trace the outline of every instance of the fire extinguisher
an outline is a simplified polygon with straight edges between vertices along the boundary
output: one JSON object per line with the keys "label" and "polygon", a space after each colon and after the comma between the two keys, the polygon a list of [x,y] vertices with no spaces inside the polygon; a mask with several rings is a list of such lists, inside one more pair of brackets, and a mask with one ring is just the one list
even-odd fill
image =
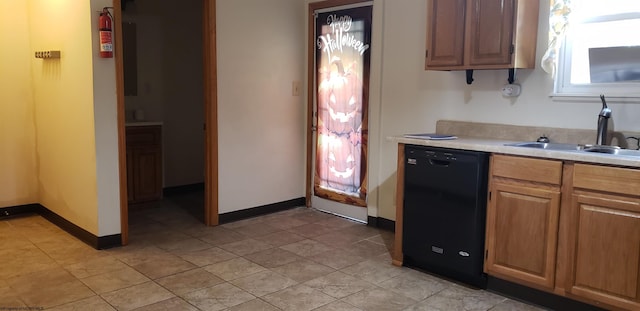
{"label": "fire extinguisher", "polygon": [[111,14],[105,6],[100,14],[99,19],[99,24],[98,28],[99,32],[99,54],[101,58],[113,58],[113,49],[112,26],[112,21]]}

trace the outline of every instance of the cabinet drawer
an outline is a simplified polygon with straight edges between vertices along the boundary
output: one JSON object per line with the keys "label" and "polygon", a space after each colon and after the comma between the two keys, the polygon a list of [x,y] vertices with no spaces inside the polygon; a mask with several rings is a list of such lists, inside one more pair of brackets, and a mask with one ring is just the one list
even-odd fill
{"label": "cabinet drawer", "polygon": [[594,190],[604,191],[613,193],[633,195],[635,196],[639,195],[638,190],[640,187],[640,170],[634,169],[602,166],[583,164],[574,164],[574,174],[573,187]]}
{"label": "cabinet drawer", "polygon": [[562,161],[538,159],[499,155],[492,155],[492,175],[497,176],[528,181],[546,183],[560,186],[562,178]]}
{"label": "cabinet drawer", "polygon": [[128,147],[145,146],[156,145],[160,145],[161,139],[161,126],[131,126],[126,128],[126,144]]}

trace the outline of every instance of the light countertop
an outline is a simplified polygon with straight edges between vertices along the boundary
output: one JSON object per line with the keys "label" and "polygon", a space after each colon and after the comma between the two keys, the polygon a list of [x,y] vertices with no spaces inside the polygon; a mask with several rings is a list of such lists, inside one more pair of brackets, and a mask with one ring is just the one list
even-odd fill
{"label": "light countertop", "polygon": [[409,138],[402,136],[393,136],[387,138],[398,143],[455,149],[479,151],[504,154],[553,159],[581,162],[623,166],[640,168],[640,157],[636,156],[628,156],[586,152],[575,150],[548,150],[532,148],[511,146],[505,146],[505,144],[519,142],[523,141],[516,141],[465,137],[461,137],[451,140],[429,140],[425,139]]}

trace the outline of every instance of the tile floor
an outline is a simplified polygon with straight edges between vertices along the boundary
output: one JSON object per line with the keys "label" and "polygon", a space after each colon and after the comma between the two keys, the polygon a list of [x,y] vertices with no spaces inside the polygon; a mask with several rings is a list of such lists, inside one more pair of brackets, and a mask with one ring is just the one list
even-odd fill
{"label": "tile floor", "polygon": [[0,220],[0,310],[131,310],[374,310],[542,310],[486,291],[470,289],[436,277],[404,267],[390,265],[393,234],[311,209],[299,208],[213,227],[205,227],[187,211],[166,200],[158,206],[132,212],[130,216],[130,245],[107,250],[94,250],[39,216],[28,216]]}

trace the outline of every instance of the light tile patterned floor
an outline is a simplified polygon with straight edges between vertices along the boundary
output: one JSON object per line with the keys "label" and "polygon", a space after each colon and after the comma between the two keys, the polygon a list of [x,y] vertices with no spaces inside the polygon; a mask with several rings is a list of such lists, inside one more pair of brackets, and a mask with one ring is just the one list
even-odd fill
{"label": "light tile patterned floor", "polygon": [[389,251],[392,247],[393,234],[311,209],[300,208],[208,228],[174,203],[165,200],[159,206],[134,212],[130,216],[130,246],[98,251],[84,244],[39,216],[18,217],[0,221],[0,310],[27,307],[52,310],[372,310],[542,310],[483,290],[474,290],[409,268],[392,266]]}

